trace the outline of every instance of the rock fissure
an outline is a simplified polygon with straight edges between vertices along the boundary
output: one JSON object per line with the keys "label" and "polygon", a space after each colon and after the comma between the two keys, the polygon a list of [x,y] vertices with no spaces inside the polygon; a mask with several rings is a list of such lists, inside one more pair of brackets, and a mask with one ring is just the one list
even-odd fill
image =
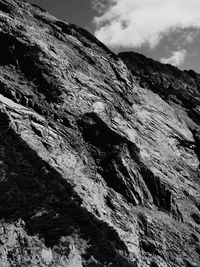
{"label": "rock fissure", "polygon": [[200,219],[199,170],[200,150],[199,132],[200,74],[191,71],[182,71],[172,66],[160,63],[133,52],[127,52],[116,55],[87,31],[76,26],[55,18],[39,7],[29,4],[23,0],[0,0],[0,173],[0,266],[83,267],[174,267],[199,266],[200,236]]}

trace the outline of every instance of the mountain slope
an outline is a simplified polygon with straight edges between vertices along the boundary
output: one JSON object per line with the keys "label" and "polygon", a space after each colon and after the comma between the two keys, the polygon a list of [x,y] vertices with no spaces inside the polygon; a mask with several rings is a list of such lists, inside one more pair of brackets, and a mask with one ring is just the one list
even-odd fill
{"label": "mountain slope", "polygon": [[[198,266],[200,261],[200,246],[199,143],[198,103],[199,99],[198,87],[199,75],[193,72],[186,73],[130,53],[117,56],[86,31],[75,26],[54,18],[43,10],[20,0],[0,0],[0,39],[1,43],[0,56],[0,173],[0,266],[92,266],[133,267]],[[171,82],[170,90],[166,91],[166,85]],[[154,68],[160,72],[156,77]]]}

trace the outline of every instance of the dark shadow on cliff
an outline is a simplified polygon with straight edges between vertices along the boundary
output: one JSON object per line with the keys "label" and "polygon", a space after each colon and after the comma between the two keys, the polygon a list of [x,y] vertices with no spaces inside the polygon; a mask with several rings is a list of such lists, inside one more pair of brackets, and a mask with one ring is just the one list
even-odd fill
{"label": "dark shadow on cliff", "polygon": [[[144,183],[153,199],[153,203],[158,209],[171,214],[176,219],[182,221],[182,216],[179,210],[174,197],[170,188],[168,188],[165,184],[161,182],[160,178],[154,175],[152,171],[144,164],[140,156],[140,152],[137,146],[118,133],[108,127],[108,126],[96,113],[86,113],[83,117],[79,119],[78,124],[83,137],[86,143],[88,151],[92,155],[98,168],[98,171],[104,179],[109,187],[113,189],[127,199],[131,203],[135,205],[144,205],[149,202],[149,198],[144,187]],[[128,161],[124,164],[125,159]],[[135,171],[131,171],[132,167]]]}
{"label": "dark shadow on cliff", "polygon": [[[0,121],[1,125],[0,132],[0,151],[1,169],[0,192],[0,218],[10,222],[14,222],[20,218],[25,221],[27,232],[31,235],[38,235],[43,238],[47,246],[52,247],[58,244],[61,236],[69,236],[80,230],[80,237],[88,241],[91,246],[87,249],[87,253],[82,256],[87,259],[92,255],[100,262],[112,262],[112,267],[117,266],[116,261],[117,257],[121,262],[121,266],[134,267],[135,263],[130,263],[126,257],[127,250],[125,245],[119,238],[115,230],[104,222],[100,221],[94,216],[81,206],[81,199],[75,192],[70,184],[55,170],[40,158],[35,151],[31,149],[9,125],[9,117],[4,113],[0,113]],[[125,255],[121,256],[117,250],[123,251]]]}

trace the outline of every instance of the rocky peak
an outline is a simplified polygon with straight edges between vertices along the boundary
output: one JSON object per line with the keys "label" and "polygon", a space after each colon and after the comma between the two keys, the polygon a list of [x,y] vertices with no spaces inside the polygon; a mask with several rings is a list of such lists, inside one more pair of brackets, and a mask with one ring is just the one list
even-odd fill
{"label": "rocky peak", "polygon": [[0,0],[0,206],[0,265],[8,267],[16,266],[123,267],[198,267],[200,260],[200,193],[199,172],[200,142],[199,119],[199,75],[193,71],[183,72],[171,66],[162,64],[135,53],[123,53],[117,56],[88,32],[76,26],[59,20],[40,8],[20,0]]}

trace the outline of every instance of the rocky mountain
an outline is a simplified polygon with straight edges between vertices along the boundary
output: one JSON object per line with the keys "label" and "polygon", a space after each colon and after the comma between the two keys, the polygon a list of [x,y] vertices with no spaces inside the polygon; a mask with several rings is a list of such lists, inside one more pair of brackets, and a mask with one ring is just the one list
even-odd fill
{"label": "rocky mountain", "polygon": [[200,75],[192,71],[181,71],[171,65],[165,65],[132,52],[121,53],[117,56],[85,30],[49,15],[45,10],[29,4],[22,0],[0,0],[0,267],[7,267],[65,267],[200,267],[200,175],[199,170],[200,148]]}

